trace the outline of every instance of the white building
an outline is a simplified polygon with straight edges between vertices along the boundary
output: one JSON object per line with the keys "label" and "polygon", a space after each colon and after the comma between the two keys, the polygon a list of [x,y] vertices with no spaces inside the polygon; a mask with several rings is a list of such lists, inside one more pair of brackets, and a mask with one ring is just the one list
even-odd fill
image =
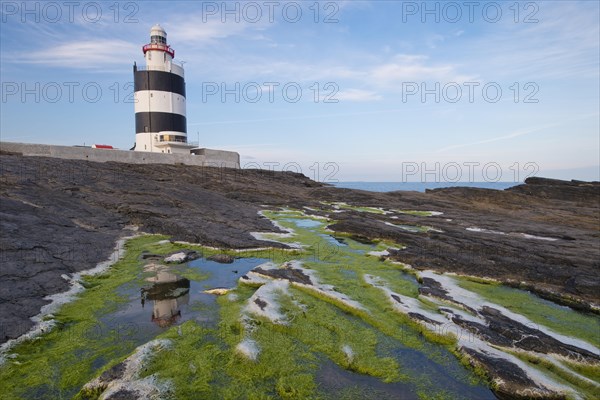
{"label": "white building", "polygon": [[182,153],[189,154],[194,145],[188,143],[187,136],[186,101],[184,69],[173,61],[175,52],[167,43],[167,35],[164,29],[158,24],[151,28],[151,42],[142,47],[146,62],[146,67],[138,67],[134,62],[134,88],[136,139],[134,150],[139,151],[166,153]]}

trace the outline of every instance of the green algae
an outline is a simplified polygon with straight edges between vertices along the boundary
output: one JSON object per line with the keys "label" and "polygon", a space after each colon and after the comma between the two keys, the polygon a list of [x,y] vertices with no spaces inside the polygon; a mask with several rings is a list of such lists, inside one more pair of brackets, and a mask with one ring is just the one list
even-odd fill
{"label": "green algae", "polygon": [[414,233],[426,233],[430,231],[437,231],[437,229],[429,226],[413,225],[389,223],[389,226],[392,226],[397,228],[403,230]]}
{"label": "green algae", "polygon": [[431,211],[427,211],[409,210],[393,210],[393,211],[398,213],[411,215],[416,216],[425,217],[429,217],[434,215]]}
{"label": "green algae", "polygon": [[321,202],[323,204],[336,207],[340,209],[350,210],[360,212],[370,213],[377,214],[387,214],[383,209],[375,207],[361,206],[355,206],[340,202]]}
{"label": "green algae", "polygon": [[[316,220],[299,211],[289,210],[266,211],[262,214],[294,232],[291,236],[266,235],[280,242],[303,244],[301,250],[267,249],[244,251],[213,249],[191,244],[166,242],[163,235],[144,236],[127,241],[125,257],[115,264],[107,274],[86,278],[83,285],[88,289],[76,301],[63,306],[56,316],[58,327],[38,340],[21,344],[12,351],[19,356],[0,369],[0,381],[8,383],[6,394],[16,398],[40,397],[39,393],[52,398],[71,398],[87,382],[127,357],[139,344],[128,340],[123,327],[99,324],[99,317],[111,313],[127,301],[118,291],[124,284],[140,284],[145,277],[139,255],[144,252],[164,255],[182,249],[194,249],[206,256],[223,253],[238,257],[268,258],[279,264],[292,260],[301,260],[304,267],[315,271],[317,279],[364,306],[364,310],[355,308],[337,299],[307,287],[290,286],[287,294],[278,296],[277,301],[290,323],[284,326],[246,313],[245,306],[257,288],[239,284],[231,294],[217,298],[220,319],[217,328],[203,326],[192,320],[171,328],[156,337],[170,339],[174,344],[148,363],[141,377],[157,374],[159,378],[173,383],[176,398],[281,398],[285,399],[328,398],[320,391],[316,377],[324,358],[346,370],[374,377],[384,382],[411,382],[420,398],[457,398],[462,394],[438,388],[435,377],[411,373],[413,367],[400,359],[377,352],[383,339],[424,354],[430,360],[448,369],[452,378],[469,385],[481,385],[482,368],[473,368],[456,348],[456,336],[431,331],[405,314],[395,311],[389,299],[381,290],[366,283],[363,277],[366,273],[381,278],[393,292],[421,300],[424,309],[437,313],[437,305],[420,297],[415,272],[401,265],[365,255],[370,251],[379,251],[402,245],[388,241],[375,241],[372,245],[360,243],[342,235],[345,245],[330,242],[325,220]],[[254,362],[235,349],[245,339],[253,339],[260,351]],[[467,289],[493,297],[500,286],[467,281]],[[194,281],[206,279],[205,275],[184,264],[173,267],[179,275]],[[592,379],[597,379],[598,369],[577,364],[573,369]],[[363,389],[355,387],[338,394],[343,398],[357,398]],[[468,366],[468,370],[452,370],[460,362]],[[308,229],[297,221],[314,221]],[[38,374],[30,373],[39,366],[43,372]],[[99,393],[87,393],[92,399]],[[492,298],[499,304],[505,299]],[[527,310],[513,309],[526,315]],[[563,318],[562,314],[552,314],[556,318]]]}
{"label": "green algae", "polygon": [[[84,278],[83,284],[86,289],[74,302],[64,305],[55,316],[57,328],[33,341],[24,342],[10,351],[18,356],[0,368],[0,380],[7,383],[3,388],[3,396],[10,398],[70,398],[77,394],[83,385],[104,371],[124,360],[139,344],[129,340],[123,327],[100,323],[100,317],[111,313],[127,302],[127,298],[119,294],[119,288],[127,284],[141,285],[145,276],[139,256],[142,252],[163,255],[183,249],[197,249],[207,257],[224,251],[181,243],[165,242],[166,237],[158,235],[138,237],[127,242],[125,256],[111,267],[110,271],[102,275]],[[182,339],[175,348],[175,355],[189,360],[181,365],[173,359],[160,357],[154,366],[161,372],[161,377],[172,379],[167,372],[182,372],[178,379],[173,379],[182,390],[185,398],[197,392],[206,392],[208,396],[231,398],[238,397],[237,386],[228,384],[215,385],[217,365],[227,365],[232,380],[245,383],[247,398],[261,398],[275,387],[282,398],[303,397],[314,390],[315,384],[311,383],[312,375],[305,372],[297,373],[281,367],[278,380],[271,382],[267,379],[262,387],[257,383],[265,378],[265,371],[258,371],[254,379],[240,373],[248,363],[244,358],[226,351],[223,344],[210,339],[215,335],[222,339],[228,338],[221,331],[215,332],[188,321],[180,327],[187,341]],[[242,253],[234,252],[230,254],[240,257],[272,256],[274,260],[283,261],[291,255],[284,252],[274,252],[270,249]],[[207,276],[183,265],[176,265],[171,268],[182,276],[194,280],[202,280]],[[303,352],[291,352],[289,366],[296,366]],[[95,398],[99,393],[86,390],[79,393],[78,398]],[[274,352],[264,351],[264,358],[280,359],[281,355]],[[168,338],[179,337],[176,327],[161,336]],[[292,341],[283,335],[285,349],[289,349]],[[31,373],[33,368],[40,369],[41,373]],[[209,340],[201,341],[203,335]],[[151,367],[146,373],[154,372]]]}
{"label": "green algae", "polygon": [[[393,311],[388,299],[378,290],[364,283],[361,275],[368,273],[379,277],[387,281],[391,290],[412,297],[418,297],[418,286],[412,277],[408,278],[402,267],[395,264],[364,256],[365,252],[382,250],[399,245],[395,243],[375,241],[375,245],[368,245],[345,238],[346,247],[354,253],[345,251],[344,246],[323,242],[323,236],[328,234],[322,221],[312,230],[302,228],[291,218],[299,220],[308,218],[299,213],[286,211],[282,212],[264,212],[265,216],[294,231],[291,236],[272,235],[273,240],[290,243],[301,243],[304,247],[292,258],[304,260],[304,266],[316,271],[320,282],[325,282],[366,307],[367,311],[358,310],[321,293],[305,288],[290,288],[294,299],[305,305],[310,305],[309,312],[300,313],[296,305],[282,297],[278,300],[287,314],[295,313],[296,317],[290,327],[282,327],[260,319],[251,334],[247,334],[240,322],[239,316],[245,302],[253,293],[253,288],[237,288],[239,293],[247,292],[235,302],[222,300],[220,304],[224,313],[229,315],[231,323],[223,326],[219,332],[220,337],[229,333],[229,365],[234,364],[234,373],[244,366],[237,363],[252,363],[260,382],[269,382],[262,388],[268,392],[255,391],[260,384],[253,379],[243,392],[252,397],[267,393],[273,394],[273,383],[279,398],[315,395],[313,378],[319,355],[325,355],[341,367],[377,377],[387,382],[407,379],[406,369],[395,360],[377,358],[374,352],[374,332],[386,335],[404,345],[427,353],[430,358],[442,364],[448,361],[432,343],[441,345],[452,352],[476,374],[467,376],[470,384],[482,384],[477,376],[486,377],[485,371],[479,367],[473,367],[456,348],[456,338],[451,335],[442,335],[430,331],[403,314]],[[256,341],[261,350],[257,363],[246,360],[231,349],[246,335]],[[457,395],[437,390],[432,390],[427,379],[421,379],[419,387],[429,389],[420,389],[418,393],[421,398],[451,398]],[[357,323],[347,322],[350,316],[368,325],[367,331],[361,331],[360,341],[339,332],[357,331]],[[347,345],[357,353],[351,362],[342,350],[342,345]],[[250,379],[244,375],[239,377],[234,374],[232,378],[237,387]],[[422,306],[431,311],[437,310],[437,305],[421,298]],[[307,368],[300,371],[291,371],[289,365],[301,365]],[[346,272],[352,272],[357,279],[347,279]],[[269,352],[275,348],[279,350],[274,358]],[[305,316],[319,316],[313,322]],[[338,325],[346,328],[340,331],[335,329]],[[283,357],[281,349],[289,349]],[[282,376],[274,371],[286,371]],[[322,323],[329,320],[333,325]]]}
{"label": "green algae", "polygon": [[[79,294],[75,301],[65,304],[52,317],[56,322],[55,328],[38,338],[17,345],[9,351],[17,356],[0,367],[0,379],[3,383],[3,395],[9,398],[29,398],[33,397],[60,398],[71,398],[86,382],[95,377],[99,366],[107,365],[111,366],[121,361],[140,344],[132,340],[130,335],[136,326],[109,321],[102,321],[101,317],[112,313],[130,300],[118,290],[125,285],[135,284],[140,285],[144,282],[144,274],[139,256],[144,252],[163,255],[190,246],[174,243],[158,243],[168,237],[160,235],[145,235],[128,240],[125,244],[125,255],[101,275],[83,277],[82,285],[87,289]],[[182,275],[204,280],[205,275],[196,273],[185,266],[174,266]]]}
{"label": "green algae", "polygon": [[[240,287],[235,291],[239,298],[233,301],[224,296],[219,298],[221,309],[221,321],[218,331],[206,330],[190,320],[178,328],[174,328],[160,337],[173,339],[174,345],[165,356],[152,362],[144,375],[156,373],[162,378],[172,381],[175,385],[177,398],[188,398],[193,395],[205,398],[272,398],[276,392],[278,398],[322,398],[314,381],[320,359],[323,355],[342,367],[354,372],[375,376],[386,382],[407,381],[409,376],[400,374],[401,369],[395,359],[378,356],[376,351],[378,330],[367,324],[353,322],[340,308],[322,301],[318,298],[295,288],[290,288],[290,297],[280,299],[282,308],[289,314],[295,315],[292,323],[287,326],[276,325],[259,318],[255,319],[252,331],[248,332],[240,318],[245,302],[254,292],[252,288]],[[260,352],[257,361],[250,361],[234,351],[236,344],[248,336],[257,341]],[[349,358],[343,350],[345,345],[352,349],[353,357]],[[423,381],[421,392],[434,394]],[[355,398],[360,389],[348,392],[348,398]],[[452,398],[437,393],[438,398]],[[306,309],[300,309],[296,302],[303,305]]]}
{"label": "green algae", "polygon": [[[315,392],[314,372],[317,360],[303,347],[281,332],[259,329],[253,335],[261,345],[260,362],[257,363],[247,359],[234,350],[236,345],[245,335],[239,319],[242,302],[231,302],[223,297],[218,300],[223,305],[229,305],[221,309],[221,321],[217,330],[204,328],[193,321],[187,321],[179,327],[174,327],[159,337],[171,339],[174,344],[162,357],[154,359],[148,366],[142,377],[156,373],[162,379],[167,379],[174,384],[176,398],[272,398],[276,392],[280,398],[306,398]],[[250,296],[253,291],[240,289],[238,294],[241,297]]]}
{"label": "green algae", "polygon": [[349,206],[343,206],[340,208],[345,208],[350,209],[356,211],[369,213],[378,214],[386,214],[384,213],[386,212],[379,208],[371,207],[350,206]]}
{"label": "green algae", "polygon": [[[189,375],[187,361],[175,362],[180,368],[165,372],[172,359],[170,355],[155,363],[148,372],[174,381],[178,396],[183,398],[192,393],[199,393],[207,397],[229,398],[228,387],[235,387],[239,397],[255,398],[277,396],[281,398],[320,398],[314,379],[319,366],[319,359],[324,356],[345,369],[381,379],[385,382],[406,381],[409,377],[396,359],[378,356],[376,349],[378,344],[377,335],[384,334],[404,345],[428,352],[430,357],[444,363],[448,362],[435,347],[429,346],[429,339],[452,348],[455,342],[452,338],[431,333],[405,315],[390,312],[390,304],[379,291],[365,284],[360,276],[366,272],[379,274],[394,281],[394,290],[414,296],[418,295],[415,278],[397,279],[406,274],[395,264],[381,262],[360,252],[349,254],[339,246],[325,243],[321,235],[326,235],[324,222],[312,225],[314,231],[301,228],[290,217],[303,220],[301,216],[286,212],[263,212],[265,216],[276,220],[282,227],[295,230],[293,236],[285,237],[274,235],[281,242],[302,243],[305,247],[293,257],[304,261],[304,267],[316,270],[319,279],[367,307],[368,311],[356,309],[308,287],[289,287],[289,293],[278,298],[279,307],[291,320],[290,325],[278,325],[259,317],[251,316],[251,330],[241,319],[245,305],[256,289],[250,286],[237,286],[234,301],[228,296],[219,297],[221,321],[217,332],[206,332],[205,336],[219,337],[221,345],[215,355],[219,362],[208,363],[192,362],[206,367],[218,375],[224,384],[208,384],[211,380],[207,378],[193,385],[184,377]],[[193,346],[202,346],[201,334],[194,334],[195,339],[179,339],[171,328],[170,338],[175,340],[174,350],[183,357],[197,351]],[[260,350],[257,361],[250,361],[234,350],[243,339],[253,339]],[[429,388],[432,382],[420,376],[421,393],[434,393],[441,398],[450,398]],[[373,246],[352,242],[355,250],[373,250]],[[359,279],[349,280],[343,271],[353,271]],[[378,249],[388,248],[394,243],[378,243]],[[344,350],[345,345],[352,351],[351,359]],[[477,379],[469,378],[470,383],[480,383]],[[184,328],[183,337],[189,336]],[[212,346],[209,352],[217,351]],[[200,376],[210,376],[203,372]]]}
{"label": "green algae", "polygon": [[[371,327],[359,326],[351,319],[345,316],[344,310],[323,301],[319,298],[301,290],[292,289],[290,291],[299,302],[307,307],[307,311],[298,315],[288,330],[289,335],[306,344],[314,351],[325,355],[337,364],[349,370],[381,378],[385,382],[392,382],[400,379],[399,367],[396,361],[388,357],[378,357],[376,351],[376,330]],[[348,346],[354,354],[350,358],[343,350],[343,346]]]}
{"label": "green algae", "polygon": [[[447,345],[451,350],[454,346],[456,340],[446,335],[439,335],[431,332],[424,327],[407,316],[399,313],[390,313],[391,307],[386,297],[377,289],[365,283],[363,279],[357,279],[349,280],[342,271],[347,270],[354,271],[359,278],[366,273],[386,278],[391,282],[390,288],[399,293],[414,297],[418,297],[418,287],[415,280],[399,268],[397,264],[382,262],[372,257],[368,257],[360,252],[365,251],[382,250],[399,245],[389,241],[377,241],[376,247],[359,243],[355,241],[347,241],[353,250],[361,251],[357,253],[344,251],[344,246],[334,246],[335,250],[327,252],[325,259],[320,258],[316,262],[310,259],[304,262],[305,266],[318,272],[320,280],[334,286],[336,290],[367,307],[369,314],[337,302],[337,306],[357,316],[366,321],[370,321],[375,327],[394,336],[393,331],[402,332],[401,338],[406,345],[422,350],[422,340],[424,336],[435,343]],[[294,235],[290,237],[280,238],[281,242],[290,242],[311,243],[305,250],[311,254],[319,250],[314,247],[323,242],[319,235],[327,235],[323,224],[313,232],[307,229],[300,228],[291,220],[281,220],[278,212],[264,212],[267,217],[277,220],[279,224],[294,231]],[[324,302],[335,303],[333,299],[313,292],[315,297],[320,297]],[[424,303],[426,307],[432,306]]]}
{"label": "green algae", "polygon": [[135,279],[139,274],[140,262],[137,257],[145,246],[162,238],[161,236],[143,236],[128,241],[125,245],[126,252],[123,258],[114,264],[106,274],[84,277],[84,285],[87,289],[73,302],[65,304],[54,316],[57,324],[55,328],[48,333],[34,340],[23,342],[10,351],[17,356],[0,367],[0,379],[3,383],[3,395],[12,398],[44,397],[49,398],[68,398],[74,395],[82,385],[94,376],[96,363],[113,362],[123,358],[135,348],[136,344],[128,340],[127,326],[117,326],[99,321],[99,316],[112,312],[128,300],[116,291],[121,285]]}
{"label": "green algae", "polygon": [[[486,280],[470,279],[463,285],[461,279],[461,286],[480,294],[489,300],[495,302],[524,315],[533,321],[570,336],[579,337],[597,346],[597,339],[592,338],[597,332],[596,326],[598,322],[595,318],[575,313],[571,309],[562,308],[546,301],[531,301],[532,295],[528,293],[505,287]],[[411,297],[418,297],[417,287],[404,279],[399,279],[397,268],[390,270],[386,270],[386,263],[373,264],[362,259],[357,265],[356,257],[348,259],[346,252],[341,252],[328,262],[360,274],[367,273],[380,277],[391,283],[389,289]],[[324,269],[317,264],[306,263],[307,267],[318,271],[324,282],[335,285],[336,289],[364,305],[374,314],[380,309],[389,310],[389,306],[384,303],[383,299],[376,300],[368,295],[370,288],[359,284],[357,280],[345,280],[341,277],[336,275],[336,268]],[[396,316],[404,326],[408,325],[432,342],[442,344],[452,350],[462,362],[464,357],[454,347],[456,342],[450,337],[429,332],[402,314]],[[387,314],[385,319],[379,318],[375,321],[371,320],[370,315],[361,315],[360,311],[350,309],[346,311],[354,314],[383,332],[392,331],[379,321],[390,321],[394,320]],[[420,298],[423,307],[432,311],[437,310],[438,305]],[[367,251],[369,246],[353,243],[351,247],[355,250]],[[479,376],[486,377],[486,372],[482,369],[475,366],[474,371]],[[380,250],[391,244],[386,242],[383,246],[377,246],[376,250]],[[321,299],[327,302],[333,302],[324,295]],[[418,346],[410,340],[404,343]],[[585,367],[580,365],[579,369],[585,371]],[[569,372],[559,371],[563,375]],[[582,373],[585,377],[590,374]],[[270,217],[277,218],[277,214]],[[468,361],[464,365],[471,365]],[[513,295],[518,292],[518,296]]]}
{"label": "green algae", "polygon": [[566,359],[562,360],[562,364],[566,366],[575,372],[588,378],[596,382],[600,382],[600,364],[591,364],[575,362]]}
{"label": "green algae", "polygon": [[[317,292],[310,293],[314,297],[319,298],[324,303],[334,304],[345,312],[354,315],[371,325],[377,330],[394,338],[409,347],[422,351],[426,350],[426,343],[431,342],[441,344],[449,350],[453,351],[457,340],[450,335],[438,334],[430,331],[404,314],[393,312],[388,299],[377,289],[367,284],[361,279],[348,279],[344,272],[352,270],[359,278],[365,273],[376,275],[387,279],[391,282],[390,289],[412,297],[418,297],[418,287],[415,279],[404,271],[402,267],[395,263],[383,262],[360,253],[345,252],[343,246],[339,246],[338,251],[333,251],[327,254],[326,260],[317,260],[319,262],[305,261],[304,266],[317,271],[319,280],[334,286],[336,290],[359,302],[367,308],[368,312],[355,309]],[[295,226],[294,221],[281,221],[276,212],[265,214],[270,218],[275,219],[286,228],[294,229],[295,236],[279,239],[283,242],[292,242],[311,243],[315,240],[314,236],[319,234],[324,235],[328,233],[322,227],[314,232]],[[387,241],[379,241],[374,249],[372,245],[366,245],[348,239],[346,243],[350,249],[362,252],[370,250],[381,250],[400,245]],[[442,363],[448,362],[429,348],[431,358]],[[424,307],[434,310],[434,305],[424,303]],[[470,377],[472,382],[479,382],[477,378]],[[301,290],[311,292],[310,289],[302,288]]]}

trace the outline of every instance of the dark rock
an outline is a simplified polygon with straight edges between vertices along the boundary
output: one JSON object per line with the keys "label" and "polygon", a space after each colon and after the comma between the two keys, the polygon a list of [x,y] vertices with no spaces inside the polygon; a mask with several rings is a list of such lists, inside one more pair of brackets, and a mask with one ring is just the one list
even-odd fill
{"label": "dark rock", "polygon": [[232,256],[227,254],[221,253],[217,254],[207,257],[207,261],[208,260],[214,261],[219,263],[230,264],[234,262],[236,258]]}
{"label": "dark rock", "polygon": [[[117,238],[132,234],[122,228],[135,224],[144,232],[168,235],[173,239],[226,248],[245,248],[264,247],[266,243],[252,237],[248,232],[263,231],[280,232],[269,220],[258,216],[262,206],[301,208],[305,206],[321,210],[319,214],[336,220],[329,227],[340,233],[348,233],[356,240],[371,244],[375,239],[389,239],[407,247],[391,253],[390,258],[409,264],[418,269],[430,269],[492,278],[530,290],[550,300],[589,310],[591,303],[600,303],[600,250],[598,242],[599,183],[569,182],[529,178],[525,184],[504,191],[470,188],[439,189],[428,193],[408,192],[379,193],[337,188],[314,182],[301,174],[172,165],[138,165],[108,162],[104,163],[2,154],[0,158],[0,246],[2,266],[0,270],[0,343],[25,333],[32,325],[30,319],[47,302],[43,297],[68,289],[68,283],[59,276],[86,270],[109,258]],[[410,233],[384,223],[390,221],[387,215],[353,212],[335,213],[321,202],[338,202],[395,209],[441,210],[445,215],[434,218],[400,214],[394,223],[412,225],[432,225],[444,232]],[[526,233],[538,236],[560,238],[554,242],[509,235],[495,235],[465,230],[474,226],[503,232]],[[310,284],[310,279],[302,274],[282,269],[286,272],[269,272]],[[286,248],[284,244],[269,242],[268,246]]]}
{"label": "dark rock", "polygon": [[265,310],[264,309],[267,305],[267,303],[261,299],[260,298],[256,298],[254,301],[254,303],[258,305],[261,310]]}
{"label": "dark rock", "polygon": [[400,297],[394,294],[392,294],[391,297],[397,302],[401,304],[403,304],[403,303],[400,298]]}
{"label": "dark rock", "polygon": [[163,256],[157,254],[147,253],[143,253],[141,256],[141,257],[143,260],[152,259],[161,259]]}
{"label": "dark rock", "polygon": [[453,298],[448,295],[448,293],[442,286],[439,282],[431,278],[425,277],[421,279],[421,286],[418,288],[419,294],[427,296],[435,297],[455,304],[474,314],[477,314],[476,310],[465,304],[457,301]]}
{"label": "dark rock", "polygon": [[126,368],[125,364],[122,362],[118,364],[107,370],[101,374],[100,379],[103,383],[104,382],[108,383],[122,378]]}
{"label": "dark rock", "polygon": [[442,324],[440,322],[433,320],[421,314],[413,312],[409,312],[408,314],[411,318],[431,324],[438,325]]}
{"label": "dark rock", "polygon": [[512,347],[513,341],[485,325],[476,322],[464,320],[459,315],[455,315],[452,317],[452,321],[461,327],[466,329],[466,330],[479,337],[483,340],[491,344],[501,346],[508,347]]}
{"label": "dark rock", "polygon": [[305,274],[300,270],[289,267],[276,269],[268,269],[266,270],[259,267],[252,269],[253,273],[254,272],[277,279],[283,279],[287,280],[291,282],[295,282],[304,284],[308,285],[312,285],[312,281],[311,281],[309,276]]}
{"label": "dark rock", "polygon": [[341,245],[342,245],[346,246],[347,244],[345,238],[336,236],[333,236],[334,239]]}
{"label": "dark rock", "polygon": [[486,320],[490,331],[499,335],[509,341],[511,346],[525,350],[546,354],[551,353],[556,354],[581,362],[593,363],[597,364],[600,360],[600,356],[589,351],[572,345],[563,343],[544,333],[535,326],[527,326],[511,319],[503,314],[498,310],[485,305],[479,312]]}
{"label": "dark rock", "polygon": [[164,257],[164,261],[167,263],[182,263],[194,260],[200,258],[201,254],[196,251],[192,250],[178,250],[180,251],[173,252]]}
{"label": "dark rock", "polygon": [[507,190],[517,193],[521,193],[547,199],[553,199],[567,201],[571,201],[583,203],[596,203],[600,202],[600,182],[565,181],[561,180],[536,177],[530,177],[525,180],[525,184],[512,187]]}
{"label": "dark rock", "polygon": [[433,279],[427,277],[423,277],[421,281],[421,285],[418,290],[419,294],[429,296],[435,297],[446,300],[453,301],[453,299],[447,295],[448,293],[442,286],[439,282]]}
{"label": "dark rock", "polygon": [[484,369],[490,378],[501,382],[494,390],[495,394],[501,399],[532,399],[531,393],[534,391],[540,394],[546,394],[549,396],[538,396],[545,398],[554,398],[544,389],[536,385],[526,374],[521,368],[507,360],[501,358],[497,358],[485,353],[468,348],[462,348],[462,351],[466,353],[471,359],[471,363]]}
{"label": "dark rock", "polygon": [[354,234],[350,236],[351,239],[362,244],[369,244],[367,245],[375,244],[374,240],[368,237],[358,234]]}
{"label": "dark rock", "polygon": [[116,392],[105,398],[107,400],[142,400],[145,398],[141,394],[134,390],[122,389]]}
{"label": "dark rock", "polygon": [[[580,202],[562,200],[560,196],[546,197],[509,190],[504,191],[472,188],[433,189],[429,194],[402,192],[371,195],[380,198],[378,205],[388,209],[400,209],[423,208],[444,212],[443,216],[433,218],[400,214],[393,224],[430,225],[444,232],[411,233],[384,223],[390,220],[384,215],[361,213],[356,215],[334,214],[337,222],[328,226],[334,231],[390,240],[405,246],[402,250],[390,251],[389,258],[408,264],[417,269],[431,269],[442,272],[448,271],[468,275],[493,278],[505,283],[522,282],[533,292],[551,300],[580,309],[590,311],[590,302],[600,304],[600,251],[597,232],[598,228],[599,200],[583,196]],[[365,200],[366,194],[356,194],[347,191],[348,203],[355,204]],[[506,233],[506,235],[468,231],[468,227],[477,227]],[[527,238],[518,233],[525,233],[540,237],[560,238],[555,241]],[[575,187],[567,185],[560,189],[568,193]],[[565,193],[565,198],[578,197]],[[394,205],[394,199],[404,205]]]}
{"label": "dark rock", "polygon": [[503,315],[499,310],[485,306],[478,312],[485,318],[487,325],[465,320],[455,313],[452,317],[453,322],[490,344],[504,347],[520,349],[545,354],[557,354],[578,362],[597,363],[600,361],[600,356],[589,351],[575,346],[563,343],[544,333],[539,330],[534,326],[527,326],[511,319]]}

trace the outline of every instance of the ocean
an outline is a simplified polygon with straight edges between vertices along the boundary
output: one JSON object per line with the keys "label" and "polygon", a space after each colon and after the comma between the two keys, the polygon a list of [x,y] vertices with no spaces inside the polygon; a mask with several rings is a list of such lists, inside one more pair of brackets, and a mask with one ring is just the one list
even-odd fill
{"label": "ocean", "polygon": [[454,183],[444,182],[340,182],[336,183],[333,183],[334,186],[342,188],[356,189],[377,192],[404,191],[412,191],[425,192],[426,189],[431,189],[451,187],[470,187],[503,190],[507,188],[521,184],[521,182],[458,182]]}

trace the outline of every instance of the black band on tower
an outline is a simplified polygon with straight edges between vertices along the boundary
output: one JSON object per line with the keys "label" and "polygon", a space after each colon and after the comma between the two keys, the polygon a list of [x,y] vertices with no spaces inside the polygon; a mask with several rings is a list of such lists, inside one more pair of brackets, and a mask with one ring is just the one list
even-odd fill
{"label": "black band on tower", "polygon": [[169,72],[150,70],[134,70],[134,92],[149,90],[170,92],[185,96],[185,83],[184,78],[176,74]]}
{"label": "black band on tower", "polygon": [[186,117],[175,113],[149,112],[139,112],[135,114],[136,126],[136,133],[152,132],[171,131],[187,133],[187,128]]}

